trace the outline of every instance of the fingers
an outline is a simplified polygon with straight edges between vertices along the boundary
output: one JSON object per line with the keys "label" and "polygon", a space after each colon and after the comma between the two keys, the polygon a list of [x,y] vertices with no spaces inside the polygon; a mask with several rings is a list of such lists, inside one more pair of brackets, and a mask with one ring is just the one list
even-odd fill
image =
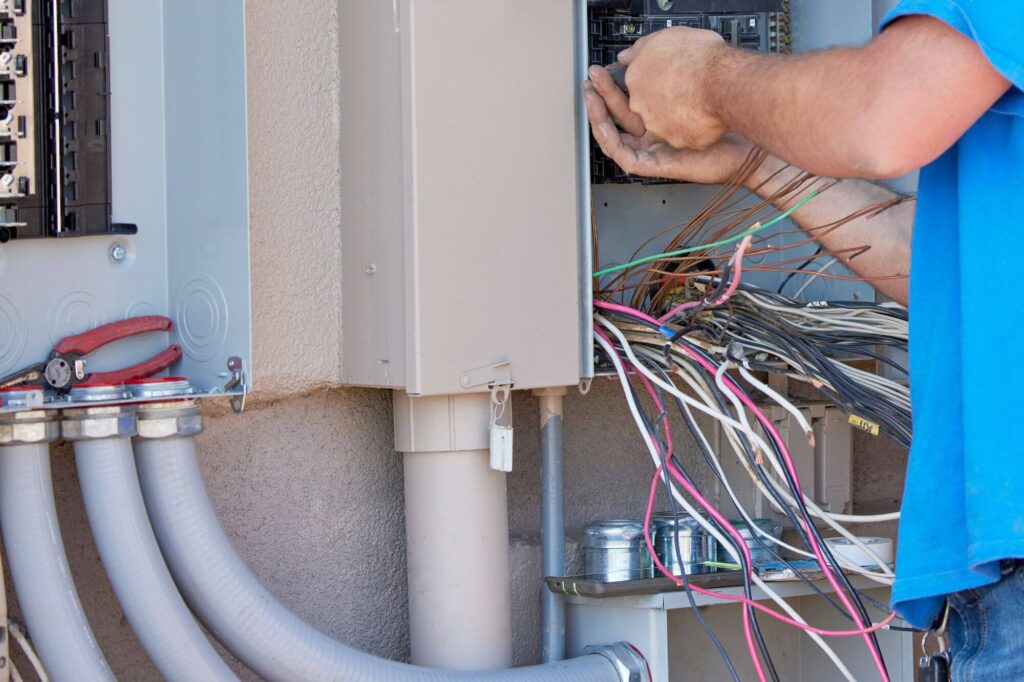
{"label": "fingers", "polygon": [[642,136],[647,130],[642,118],[630,110],[628,97],[614,82],[611,76],[606,69],[600,66],[595,65],[590,67],[589,74],[594,87],[605,103],[608,111],[614,121],[625,131],[636,136]]}
{"label": "fingers", "polygon": [[594,137],[603,152],[626,172],[636,174],[643,174],[644,170],[641,163],[643,152],[639,151],[639,138],[620,132],[609,115],[605,102],[593,88],[585,88],[584,95],[587,103],[588,113]]}
{"label": "fingers", "polygon": [[637,55],[649,39],[649,36],[644,36],[632,44],[632,46],[618,53],[617,58],[619,62],[628,65],[635,59]]}

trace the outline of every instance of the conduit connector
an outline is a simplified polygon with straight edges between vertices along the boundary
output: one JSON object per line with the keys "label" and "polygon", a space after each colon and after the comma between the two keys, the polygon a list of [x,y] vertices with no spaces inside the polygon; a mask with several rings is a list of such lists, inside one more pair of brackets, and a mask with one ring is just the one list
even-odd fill
{"label": "conduit connector", "polygon": [[611,645],[598,645],[587,647],[582,651],[582,655],[593,654],[600,655],[612,663],[618,673],[621,682],[652,682],[649,665],[641,653],[632,645],[626,642],[619,642]]}
{"label": "conduit connector", "polygon": [[108,438],[133,437],[136,433],[136,415],[137,407],[132,405],[110,406],[68,409],[63,412],[63,419],[61,423],[61,436],[68,441],[94,440]]}
{"label": "conduit connector", "polygon": [[159,439],[173,437],[188,437],[200,434],[204,428],[199,400],[193,399],[186,399],[167,402],[159,402],[140,404],[137,415],[137,437],[144,439]]}
{"label": "conduit connector", "polygon": [[57,412],[52,410],[33,410],[21,412],[0,414],[0,445],[20,445],[46,443],[51,443],[57,440],[60,435],[60,428],[57,419]]}

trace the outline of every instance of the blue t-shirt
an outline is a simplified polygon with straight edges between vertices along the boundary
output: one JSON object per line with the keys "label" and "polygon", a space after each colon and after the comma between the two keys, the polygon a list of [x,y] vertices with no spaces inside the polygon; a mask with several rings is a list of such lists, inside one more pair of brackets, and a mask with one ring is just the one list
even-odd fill
{"label": "blue t-shirt", "polygon": [[899,532],[894,608],[914,626],[927,627],[935,620],[946,594],[995,582],[1000,577],[999,560],[1024,557],[1024,431],[1020,427],[1024,364],[1018,357],[1024,345],[1024,259],[1018,249],[1024,242],[1024,8],[1019,0],[903,0],[883,22],[883,26],[904,15],[923,14],[939,18],[976,42],[992,64],[1014,87],[947,152],[921,172],[913,244],[910,289],[910,368],[914,431]]}

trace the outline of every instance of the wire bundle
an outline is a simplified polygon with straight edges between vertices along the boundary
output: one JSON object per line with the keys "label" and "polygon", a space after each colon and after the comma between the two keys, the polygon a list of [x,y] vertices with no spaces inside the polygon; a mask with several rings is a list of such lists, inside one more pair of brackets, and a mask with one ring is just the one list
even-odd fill
{"label": "wire bundle", "polygon": [[[780,294],[793,275],[859,280],[856,276],[825,274],[841,258],[846,262],[867,250],[866,246],[837,252],[818,248],[812,256],[785,258],[772,265],[745,268],[790,273],[777,293],[743,284],[744,258],[800,247],[857,219],[870,217],[901,202],[902,198],[874,204],[832,223],[811,229],[802,241],[782,247],[771,245],[768,231],[833,184],[800,172],[770,196],[746,206],[742,187],[764,161],[764,151],[754,149],[735,177],[686,223],[668,228],[638,247],[627,263],[607,266],[595,272],[595,342],[599,355],[614,369],[655,468],[646,509],[645,539],[658,570],[684,588],[694,607],[694,592],[741,603],[747,651],[759,680],[779,679],[756,618],[763,613],[805,631],[848,681],[855,679],[823,637],[861,636],[883,681],[890,680],[875,633],[881,629],[906,629],[890,625],[897,615],[854,588],[846,573],[856,573],[881,585],[892,585],[894,571],[842,524],[898,520],[899,512],[867,516],[826,512],[804,493],[786,442],[753,395],[788,412],[814,445],[814,431],[807,417],[786,398],[754,375],[761,371],[808,383],[851,417],[851,422],[909,448],[912,428],[906,370],[891,358],[907,350],[907,310],[895,305],[858,303],[802,303]],[[666,569],[655,553],[648,528],[660,488],[677,523],[683,512],[697,521],[729,553],[744,575],[742,597],[705,590]],[[812,627],[756,574],[747,539],[728,518],[742,517],[752,542],[779,561],[855,626],[848,631],[828,631]],[[735,457],[763,497],[795,530],[799,542],[784,543],[758,526],[737,495],[723,465],[723,457]],[[676,455],[667,413],[677,410],[732,508],[722,511],[709,501]],[[867,569],[831,552],[818,525],[848,540],[878,563]],[[789,562],[789,557],[813,558],[834,593],[834,600]],[[718,651],[733,680],[739,680],[735,665],[696,607],[696,617]],[[721,431],[723,452],[716,452],[696,415],[709,416]],[[853,360],[871,360],[888,368],[894,379],[856,367]],[[676,230],[659,254],[638,257],[652,241]],[[753,600],[754,586],[776,604],[778,611]],[[873,624],[865,603],[886,614]],[[814,272],[806,269],[818,258],[826,262]],[[594,224],[594,259],[600,251]],[[643,408],[642,395],[654,411]]]}
{"label": "wire bundle", "polygon": [[[648,524],[658,482],[662,483],[673,501],[703,525],[740,566],[744,576],[744,626],[749,652],[760,680],[768,679],[760,661],[764,661],[773,681],[778,679],[756,624],[755,610],[764,611],[808,632],[848,680],[854,679],[820,635],[859,635],[866,638],[883,679],[888,679],[874,633],[893,619],[871,626],[867,612],[842,569],[863,573],[883,584],[891,583],[892,571],[884,564],[872,572],[832,556],[811,517],[818,517],[854,543],[859,543],[835,518],[804,497],[785,443],[771,422],[737,383],[725,375],[724,366],[684,339],[666,340],[661,349],[653,350],[648,329],[665,335],[663,325],[644,313],[613,304],[598,302],[597,306],[609,315],[598,315],[594,338],[608,359],[615,366],[633,414],[657,469],[648,506]],[[842,603],[841,607],[857,628],[840,634],[811,628],[755,574],[745,538],[701,493],[674,454],[667,418],[667,399],[661,396],[671,396],[715,475],[719,478],[757,542],[785,563],[780,548],[817,559]],[[760,530],[736,498],[718,458],[694,417],[695,411],[718,419],[741,461],[779,511],[788,516],[809,551],[785,544]],[[789,615],[785,616],[752,600],[750,585],[759,587]],[[651,396],[659,414],[652,418],[643,412],[632,380]],[[646,334],[646,340],[635,347],[612,319],[622,318],[633,327],[629,335]],[[692,591],[736,599],[701,589],[669,574],[660,564],[658,569]],[[720,649],[731,673],[736,669]],[[691,390],[688,394],[677,385],[676,379]],[[747,414],[755,415],[753,425]]]}

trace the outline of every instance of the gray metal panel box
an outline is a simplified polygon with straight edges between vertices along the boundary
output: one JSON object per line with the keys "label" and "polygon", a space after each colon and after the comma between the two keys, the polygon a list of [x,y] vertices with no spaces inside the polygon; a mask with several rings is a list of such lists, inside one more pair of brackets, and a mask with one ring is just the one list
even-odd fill
{"label": "gray metal panel box", "polygon": [[[238,355],[251,375],[244,0],[108,0],[111,98],[112,208],[115,221],[137,223],[139,235],[11,242],[0,247],[0,375],[43,358],[58,339],[110,321],[138,315],[165,314],[175,320],[176,328],[170,339],[157,335],[121,342],[94,355],[89,371],[111,370],[147,358],[171,342],[181,344],[186,356],[172,371],[190,378],[203,393],[223,385],[227,357]],[[122,246],[126,257],[118,261],[110,256],[114,245]]]}
{"label": "gray metal panel box", "polygon": [[465,372],[507,361],[517,388],[574,385],[580,376],[578,199],[575,56],[572,0],[405,0],[395,3],[343,0],[340,12],[346,26],[359,26],[341,37],[342,98],[343,378],[346,383],[401,388],[419,395],[460,393],[489,379],[486,372],[464,381]]}

